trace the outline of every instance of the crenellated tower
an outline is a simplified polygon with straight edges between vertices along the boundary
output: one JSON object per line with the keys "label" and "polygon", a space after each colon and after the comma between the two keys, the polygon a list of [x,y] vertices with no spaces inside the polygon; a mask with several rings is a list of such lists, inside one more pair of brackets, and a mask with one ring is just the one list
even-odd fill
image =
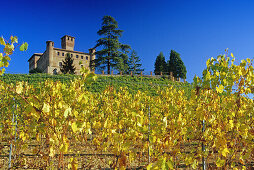
{"label": "crenellated tower", "polygon": [[62,49],[64,49],[74,51],[75,39],[75,37],[70,36],[66,35],[62,37],[61,40],[61,45]]}

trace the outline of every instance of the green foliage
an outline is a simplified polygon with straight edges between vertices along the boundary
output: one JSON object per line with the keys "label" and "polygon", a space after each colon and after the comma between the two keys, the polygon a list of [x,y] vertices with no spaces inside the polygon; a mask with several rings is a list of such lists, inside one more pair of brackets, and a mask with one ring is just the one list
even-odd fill
{"label": "green foliage", "polygon": [[185,79],[186,79],[186,75],[187,71],[185,66],[183,62],[180,57],[180,54],[173,50],[171,50],[170,56],[170,60],[168,62],[168,71],[169,73],[172,72],[174,77],[179,78],[179,77]]}
{"label": "green foliage", "polygon": [[[136,94],[139,91],[145,92],[150,95],[158,95],[157,91],[169,87],[167,86],[172,86],[176,89],[183,89],[187,92],[186,95],[190,96],[190,91],[192,86],[188,82],[184,83],[174,82],[168,79],[160,78],[143,77],[133,76],[135,77],[127,76],[97,76],[93,77],[93,81],[88,84],[84,84],[84,87],[89,91],[93,93],[101,93],[105,90],[110,86],[114,88],[117,91],[124,87],[132,94]],[[37,85],[41,82],[42,83],[47,80],[51,80],[55,82],[59,81],[66,84],[70,84],[70,82],[76,79],[83,78],[79,75],[63,74],[55,75],[43,74],[36,74],[5,74],[0,77],[0,81],[2,81],[8,84],[12,83],[16,84],[21,81],[27,82],[31,85]],[[88,75],[86,74],[90,73],[85,68],[83,73],[82,70],[82,74]]]}
{"label": "green foliage", "polygon": [[132,71],[134,75],[136,74],[140,74],[142,70],[143,72],[144,70],[145,69],[141,69],[142,65],[140,62],[141,61],[135,50],[132,50],[131,55],[130,53],[129,64],[129,73]]}
{"label": "green foliage", "polygon": [[71,53],[67,53],[64,61],[63,62],[63,63],[60,69],[63,74],[75,74],[76,67],[75,69],[73,62],[74,61],[70,54]]}
{"label": "green foliage", "polygon": [[28,44],[26,42],[20,46],[20,51],[26,51],[28,48]]}
{"label": "green foliage", "polygon": [[165,58],[162,52],[160,52],[160,53],[157,57],[155,63],[155,69],[154,71],[155,75],[160,75],[161,71],[164,75],[165,72],[167,72],[167,67],[166,63]]}
{"label": "green foliage", "polygon": [[107,67],[107,73],[110,74],[111,69],[116,69],[119,71],[127,72],[125,71],[128,70],[128,63],[127,65],[128,58],[127,54],[130,47],[129,45],[121,44],[119,41],[119,37],[123,36],[122,35],[123,30],[119,30],[117,21],[111,16],[104,16],[102,20],[102,25],[101,29],[97,32],[98,34],[99,35],[103,37],[96,41],[97,42],[95,47],[102,47],[102,49],[101,50],[97,50],[96,55],[95,63],[95,67],[103,70]]}

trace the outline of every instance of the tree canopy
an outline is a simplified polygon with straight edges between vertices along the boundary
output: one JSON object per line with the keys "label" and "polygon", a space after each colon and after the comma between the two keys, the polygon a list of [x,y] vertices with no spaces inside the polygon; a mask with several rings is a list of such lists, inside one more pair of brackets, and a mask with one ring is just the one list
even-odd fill
{"label": "tree canopy", "polygon": [[187,71],[185,66],[181,58],[180,59],[180,54],[173,50],[171,50],[170,54],[170,58],[168,62],[168,72],[172,72],[174,77],[179,78],[179,77],[185,79],[186,79],[186,75]]}
{"label": "tree canopy", "polygon": [[167,72],[167,65],[165,59],[165,58],[162,52],[160,52],[160,53],[157,57],[155,63],[155,69],[154,71],[155,75],[159,75],[162,71],[163,73]]}
{"label": "tree canopy", "polygon": [[142,65],[140,62],[141,62],[141,61],[135,50],[132,50],[131,55],[130,53],[129,64],[129,72],[131,72],[132,70],[133,74],[140,74],[141,71],[144,71],[144,69],[141,69]]}
{"label": "tree canopy", "polygon": [[102,20],[102,25],[101,29],[96,33],[101,36],[102,36],[97,42],[94,48],[101,47],[101,50],[97,50],[96,55],[95,63],[95,67],[103,70],[107,67],[107,73],[110,74],[111,69],[116,69],[119,71],[124,71],[128,69],[127,64],[127,60],[128,58],[127,54],[130,47],[129,45],[121,44],[119,41],[119,37],[123,36],[122,35],[123,30],[118,29],[118,24],[116,20],[111,16],[104,16]]}
{"label": "tree canopy", "polygon": [[70,54],[71,53],[67,53],[64,61],[63,62],[62,67],[61,65],[60,71],[64,74],[75,74],[75,72],[76,68],[75,68],[73,63],[73,59]]}

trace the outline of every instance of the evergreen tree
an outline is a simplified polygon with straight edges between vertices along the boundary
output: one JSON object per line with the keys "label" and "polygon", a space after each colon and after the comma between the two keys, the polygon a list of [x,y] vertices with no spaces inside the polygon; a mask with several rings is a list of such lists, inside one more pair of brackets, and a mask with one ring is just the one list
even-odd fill
{"label": "evergreen tree", "polygon": [[187,74],[186,68],[183,62],[180,57],[180,54],[173,50],[171,50],[170,56],[170,60],[168,62],[168,71],[173,73],[173,76],[177,78],[180,78],[178,77],[185,79],[186,77],[186,72]]}
{"label": "evergreen tree", "polygon": [[186,79],[186,75],[187,71],[185,66],[182,60],[179,60],[178,67],[177,71],[178,70],[179,77],[183,79]]}
{"label": "evergreen tree", "polygon": [[167,72],[167,65],[165,59],[165,58],[162,52],[160,52],[160,53],[157,57],[155,63],[155,69],[154,71],[155,75],[159,75],[161,71],[162,72],[164,73]]}
{"label": "evergreen tree", "polygon": [[61,65],[60,71],[64,74],[75,74],[75,71],[76,69],[73,64],[73,59],[70,54],[71,53],[67,53],[64,61],[63,62],[62,67]]}
{"label": "evergreen tree", "polygon": [[129,72],[131,72],[132,70],[133,74],[140,74],[142,70],[143,72],[144,70],[145,69],[141,69],[142,64],[139,62],[141,61],[135,50],[132,50],[129,60]]}
{"label": "evergreen tree", "polygon": [[101,69],[105,70],[103,69],[107,68],[107,73],[110,74],[111,69],[118,69],[116,70],[121,71],[125,70],[125,66],[124,61],[126,60],[126,56],[125,54],[130,47],[130,46],[122,44],[119,41],[119,37],[123,36],[122,35],[123,30],[119,30],[117,21],[111,16],[104,16],[102,20],[102,25],[101,29],[97,32],[97,34],[103,37],[99,39],[95,47],[102,47],[102,49],[97,51],[96,54],[97,58],[95,61],[95,67]]}
{"label": "evergreen tree", "polygon": [[129,57],[128,55],[130,47],[131,46],[127,45],[121,44],[120,49],[121,50],[119,54],[119,58],[118,56],[116,64],[116,69],[120,72],[124,73],[122,74],[127,74],[129,69]]}

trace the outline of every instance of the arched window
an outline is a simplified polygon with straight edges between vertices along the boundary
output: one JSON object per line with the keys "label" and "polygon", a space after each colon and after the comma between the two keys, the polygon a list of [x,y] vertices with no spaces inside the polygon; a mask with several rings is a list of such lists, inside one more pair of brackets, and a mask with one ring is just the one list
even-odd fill
{"label": "arched window", "polygon": [[58,74],[57,73],[57,69],[54,69],[53,72],[54,75]]}

